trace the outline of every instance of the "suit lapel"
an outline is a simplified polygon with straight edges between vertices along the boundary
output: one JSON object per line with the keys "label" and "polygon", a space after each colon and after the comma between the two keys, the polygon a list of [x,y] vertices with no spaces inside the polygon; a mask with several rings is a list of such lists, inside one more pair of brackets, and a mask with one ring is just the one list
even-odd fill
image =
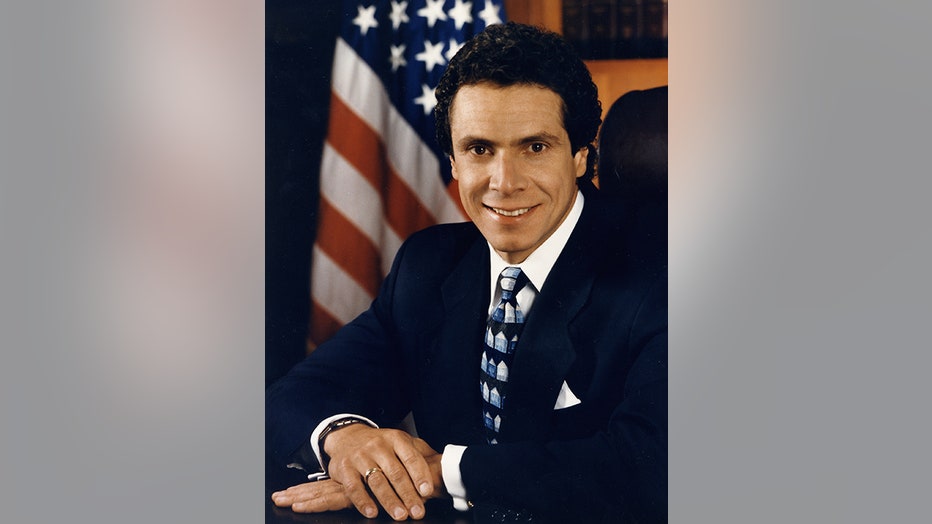
{"label": "suit lapel", "polygon": [[569,325],[589,298],[594,279],[593,262],[599,257],[591,252],[598,243],[593,241],[591,213],[587,202],[587,207],[563,251],[550,272],[546,283],[529,315],[516,351],[514,362],[509,374],[509,397],[505,403],[505,418],[501,432],[502,442],[544,438],[551,419],[553,408],[563,383],[576,357],[569,333]]}
{"label": "suit lapel", "polygon": [[437,415],[446,420],[437,430],[447,433],[447,441],[462,444],[484,443],[484,435],[481,423],[481,399],[479,385],[479,368],[484,327],[486,321],[489,298],[489,253],[486,241],[479,235],[477,240],[442,285],[444,318],[434,350],[433,376],[444,382],[431,389],[436,394],[428,402],[438,410]]}

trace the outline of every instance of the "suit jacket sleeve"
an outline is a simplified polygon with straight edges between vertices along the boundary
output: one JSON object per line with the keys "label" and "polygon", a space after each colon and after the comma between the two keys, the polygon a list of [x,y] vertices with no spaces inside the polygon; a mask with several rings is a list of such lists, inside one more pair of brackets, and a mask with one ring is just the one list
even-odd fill
{"label": "suit jacket sleeve", "polygon": [[[301,477],[284,470],[288,464],[298,462],[308,471],[320,470],[319,465],[310,450],[309,437],[318,424],[327,417],[340,413],[351,413],[366,416],[382,427],[390,426],[400,421],[410,410],[404,370],[399,353],[389,305],[392,299],[397,268],[393,267],[378,295],[369,308],[313,352],[266,390],[266,425],[267,475],[269,483],[281,486],[301,481]],[[402,259],[403,245],[396,260]]]}

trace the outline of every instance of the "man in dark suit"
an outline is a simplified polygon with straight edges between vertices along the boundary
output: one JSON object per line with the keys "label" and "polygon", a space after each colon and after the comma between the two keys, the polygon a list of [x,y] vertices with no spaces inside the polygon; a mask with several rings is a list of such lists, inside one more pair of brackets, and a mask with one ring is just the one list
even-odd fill
{"label": "man in dark suit", "polygon": [[[292,488],[272,494],[274,503],[305,513],[355,507],[366,516],[375,516],[379,505],[397,520],[424,517],[424,499],[451,496],[455,508],[472,511],[478,519],[570,522],[662,521],[666,519],[667,378],[666,275],[662,266],[633,260],[618,214],[601,205],[597,192],[578,190],[591,175],[592,145],[602,114],[596,89],[584,64],[558,35],[518,24],[491,27],[466,44],[452,60],[436,91],[437,136],[449,158],[470,223],[435,226],[411,236],[400,249],[374,304],[267,391],[267,440],[270,481]],[[417,437],[393,428],[412,412]]]}

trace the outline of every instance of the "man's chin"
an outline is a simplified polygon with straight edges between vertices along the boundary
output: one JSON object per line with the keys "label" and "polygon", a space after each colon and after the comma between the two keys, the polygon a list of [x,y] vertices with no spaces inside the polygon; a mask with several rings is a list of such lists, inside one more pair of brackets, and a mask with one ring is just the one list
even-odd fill
{"label": "man's chin", "polygon": [[493,248],[504,260],[510,263],[519,263],[524,261],[533,249],[526,242],[512,241],[489,241]]}

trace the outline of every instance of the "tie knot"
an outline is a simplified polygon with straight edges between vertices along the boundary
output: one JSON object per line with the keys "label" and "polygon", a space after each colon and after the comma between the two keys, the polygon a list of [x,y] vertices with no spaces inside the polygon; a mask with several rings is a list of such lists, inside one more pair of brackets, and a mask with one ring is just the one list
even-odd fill
{"label": "tie knot", "polygon": [[519,267],[506,267],[501,273],[499,277],[499,285],[502,290],[502,300],[509,300],[520,292],[523,287],[529,282],[528,278]]}

